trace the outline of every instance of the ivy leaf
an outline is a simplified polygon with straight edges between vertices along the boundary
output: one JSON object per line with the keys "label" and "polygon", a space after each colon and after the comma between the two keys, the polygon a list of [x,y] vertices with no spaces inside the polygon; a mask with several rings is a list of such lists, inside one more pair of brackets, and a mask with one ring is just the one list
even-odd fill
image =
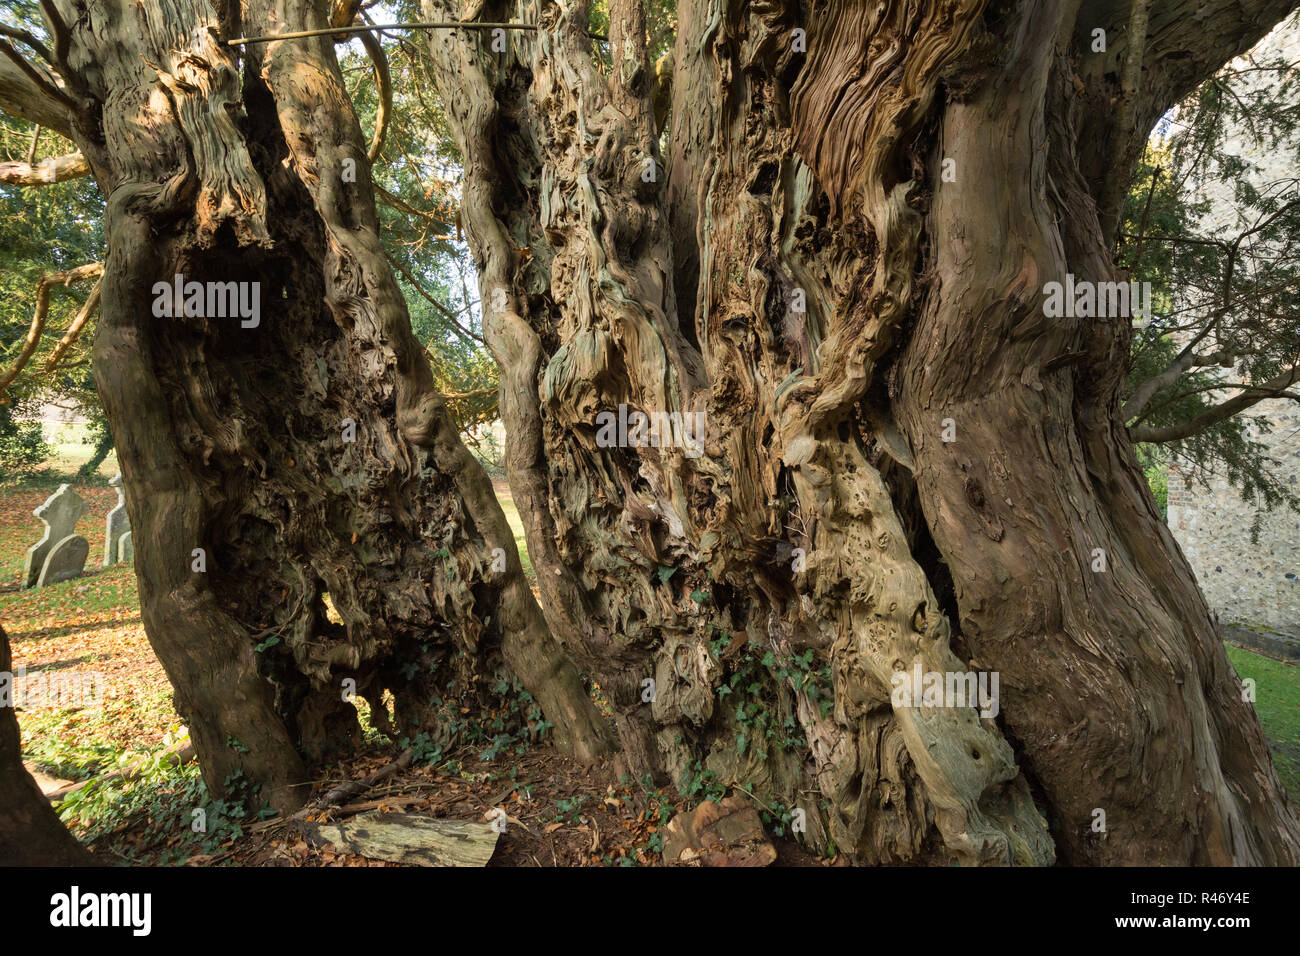
{"label": "ivy leaf", "polygon": [[675,568],[660,565],[658,569],[658,576],[661,583],[667,583],[667,582],[675,572]]}

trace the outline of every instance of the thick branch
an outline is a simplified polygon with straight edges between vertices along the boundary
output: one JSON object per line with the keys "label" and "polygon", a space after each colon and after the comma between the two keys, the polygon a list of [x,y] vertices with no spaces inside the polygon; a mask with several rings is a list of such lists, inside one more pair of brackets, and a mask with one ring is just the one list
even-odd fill
{"label": "thick branch", "polygon": [[0,55],[0,111],[38,124],[67,136],[71,136],[71,114],[66,103],[58,97],[51,96],[43,86],[32,78],[31,73],[8,55]]}
{"label": "thick branch", "polygon": [[85,176],[90,174],[89,164],[80,152],[45,159],[37,163],[16,161],[0,163],[0,184],[23,186],[39,186],[58,183]]}
{"label": "thick branch", "polygon": [[28,362],[38,346],[48,316],[50,290],[56,285],[70,285],[75,282],[102,275],[103,271],[103,263],[92,263],[64,272],[50,274],[43,277],[38,284],[36,308],[26,339],[13,367],[8,372],[0,373],[0,389],[8,387],[17,377]]}
{"label": "thick branch", "polygon": [[52,62],[61,71],[66,69],[68,52],[70,47],[70,33],[67,25],[57,9],[53,0],[40,0],[40,4],[47,26],[55,40],[55,48]]}
{"label": "thick branch", "polygon": [[1113,162],[1113,173],[1105,180],[1099,202],[1099,218],[1107,243],[1111,243],[1120,220],[1124,198],[1127,192],[1132,164],[1135,158],[1135,140],[1140,143],[1139,131],[1134,128],[1143,54],[1146,41],[1150,0],[1133,0],[1127,31],[1127,48],[1121,82],[1121,92],[1113,126],[1114,135],[1110,151]]}
{"label": "thick branch", "polygon": [[390,70],[386,56],[378,39],[372,33],[363,33],[358,36],[373,63],[379,94],[374,133],[368,148],[367,159],[372,164],[379,157],[390,121],[393,95]]}
{"label": "thick branch", "polygon": [[[1294,0],[1150,0],[1145,49],[1141,59],[1144,81],[1134,97],[1131,128],[1143,140],[1158,118],[1233,58],[1247,51],[1295,8]],[[1122,30],[1133,14],[1133,0],[1084,0],[1075,22],[1075,44],[1081,55],[1078,72],[1088,88],[1089,107],[1082,112],[1078,139],[1081,165],[1092,195],[1100,201],[1112,176],[1128,181],[1135,156],[1125,160],[1104,145],[1115,142],[1123,111],[1111,75],[1122,75],[1132,37]],[[1104,54],[1090,54],[1092,29],[1105,29],[1108,45]],[[1114,98],[1117,108],[1105,107]]]}
{"label": "thick branch", "polygon": [[352,23],[360,9],[360,0],[334,0],[331,4],[330,23],[331,27],[344,27]]}
{"label": "thick branch", "polygon": [[57,365],[65,353],[78,339],[91,316],[98,310],[100,301],[102,280],[95,283],[95,285],[63,336],[52,351],[45,365],[45,371],[52,371]]}
{"label": "thick branch", "polygon": [[0,36],[10,38],[22,43],[36,52],[51,66],[55,66],[55,58],[48,48],[29,32],[24,30],[0,24]]}
{"label": "thick branch", "polygon": [[1142,383],[1124,405],[1121,412],[1124,422],[1130,422],[1143,412],[1153,396],[1173,383],[1192,367],[1205,367],[1218,364],[1227,357],[1227,353],[1219,352],[1204,356],[1196,356],[1189,347],[1185,350],[1161,372]]}
{"label": "thick branch", "polygon": [[1183,423],[1161,427],[1138,427],[1129,429],[1131,441],[1162,443],[1189,437],[1207,429],[1266,399],[1282,397],[1288,388],[1300,378],[1300,366],[1295,366],[1259,386],[1247,388],[1236,396]]}
{"label": "thick branch", "polygon": [[55,101],[70,109],[76,109],[76,102],[55,83],[52,78],[44,74],[24,58],[7,42],[0,39],[0,53],[7,57],[42,95]]}

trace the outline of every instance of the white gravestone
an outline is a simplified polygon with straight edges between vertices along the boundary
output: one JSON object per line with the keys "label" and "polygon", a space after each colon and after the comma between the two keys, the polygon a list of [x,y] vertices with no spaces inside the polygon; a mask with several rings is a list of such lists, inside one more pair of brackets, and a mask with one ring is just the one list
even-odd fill
{"label": "white gravestone", "polygon": [[89,542],[85,537],[73,534],[61,539],[49,552],[37,582],[39,588],[83,575],[89,551]]}
{"label": "white gravestone", "polygon": [[125,493],[121,475],[117,474],[108,482],[117,492],[118,499],[115,507],[110,510],[106,520],[103,556],[103,568],[123,560],[121,542],[124,536],[130,533],[129,517],[126,510]]}
{"label": "white gravestone", "polygon": [[26,552],[22,580],[22,587],[30,588],[36,585],[46,562],[55,545],[74,534],[74,526],[89,508],[83,500],[68,484],[63,484],[40,506],[32,513],[45,524],[44,533],[40,540]]}

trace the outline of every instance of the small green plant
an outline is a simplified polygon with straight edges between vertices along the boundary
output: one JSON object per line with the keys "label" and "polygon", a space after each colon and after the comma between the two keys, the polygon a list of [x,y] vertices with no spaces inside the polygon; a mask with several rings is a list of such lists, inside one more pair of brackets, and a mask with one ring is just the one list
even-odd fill
{"label": "small green plant", "polygon": [[768,803],[768,809],[760,811],[760,817],[765,827],[769,827],[776,836],[784,836],[793,818],[792,808],[786,806],[774,798]]}
{"label": "small green plant", "polygon": [[709,800],[720,803],[726,792],[726,787],[719,781],[714,771],[705,769],[701,761],[697,759],[688,766],[679,785],[679,792],[688,800],[698,802]]}
{"label": "small green plant", "polygon": [[588,798],[585,794],[570,798],[558,798],[555,805],[558,812],[550,818],[555,822],[575,823],[579,820],[581,809]]}
{"label": "small green plant", "polygon": [[422,731],[413,738],[402,737],[399,741],[399,745],[403,750],[412,748],[412,764],[436,766],[443,758],[443,748],[432,740],[429,734]]}

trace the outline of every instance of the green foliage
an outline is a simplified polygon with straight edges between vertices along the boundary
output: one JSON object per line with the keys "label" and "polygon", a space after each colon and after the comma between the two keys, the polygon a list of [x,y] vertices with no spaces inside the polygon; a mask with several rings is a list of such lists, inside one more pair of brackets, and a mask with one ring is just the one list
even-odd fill
{"label": "green foliage", "polygon": [[[131,830],[130,841],[112,840],[112,852],[124,863],[178,864],[198,853],[213,854],[230,841],[243,835],[249,814],[243,805],[248,785],[240,779],[229,780],[233,794],[222,800],[211,799],[195,762],[179,767],[169,748],[185,741],[184,728],[173,727],[160,748],[145,752],[118,749],[106,743],[91,730],[72,738],[60,730],[72,711],[33,711],[23,715],[24,759],[32,761],[45,772],[73,779],[92,779],[89,784],[68,794],[56,807],[62,820],[82,841],[93,844],[120,831]],[[130,762],[139,764],[129,779],[93,779]],[[264,806],[258,816],[269,812]]]}
{"label": "green foliage", "polygon": [[704,768],[702,762],[697,759],[689,765],[678,783],[678,789],[682,796],[691,801],[711,800],[716,803],[721,801],[726,793],[726,786],[721,783],[713,771]]}
{"label": "green foliage", "polygon": [[421,732],[413,737],[402,736],[397,743],[401,749],[414,748],[413,763],[451,768],[459,762],[448,759],[462,747],[473,747],[480,762],[491,762],[509,753],[520,756],[545,739],[555,725],[544,716],[535,698],[521,685],[516,677],[499,679],[490,691],[497,697],[496,707],[469,707],[470,715],[461,714],[460,698],[451,693],[445,698],[437,694],[430,703],[434,730]]}
{"label": "green foliage", "polygon": [[[777,698],[779,688],[791,686],[817,706],[823,718],[833,706],[833,687],[829,663],[816,667],[816,653],[811,649],[781,658],[761,642],[751,639],[747,644],[744,652],[731,666],[731,674],[718,689],[719,699],[732,697],[735,717],[741,729],[737,736],[737,744],[742,756],[749,745],[756,743],[760,746],[760,757],[766,759],[766,743],[773,740],[781,750],[796,750],[806,746],[792,713],[783,721],[775,721],[770,717],[765,701]],[[723,630],[720,637],[710,642],[710,649],[716,659],[722,660],[722,652],[731,641]]]}
{"label": "green foliage", "polygon": [[1205,483],[1213,476],[1223,476],[1248,500],[1257,500],[1268,510],[1283,504],[1300,512],[1300,496],[1278,476],[1267,442],[1267,421],[1247,410],[1215,422],[1206,416],[1246,384],[1261,384],[1292,368],[1300,351],[1300,183],[1294,171],[1300,168],[1300,65],[1278,55],[1253,54],[1227,65],[1167,117],[1141,160],[1126,201],[1117,261],[1135,280],[1152,282],[1154,318],[1148,327],[1135,330],[1124,399],[1186,352],[1197,359],[1189,369],[1154,394],[1129,425],[1153,428],[1183,427],[1191,433],[1163,442],[1157,472],[1151,453],[1143,457],[1158,498],[1169,464],[1177,467],[1190,481]]}
{"label": "green foliage", "polygon": [[[176,865],[196,854],[213,854],[231,841],[242,836],[251,815],[240,799],[212,799],[195,763],[180,768],[161,751],[147,763],[138,776],[128,783],[92,784],[69,795],[59,807],[60,816],[84,841],[92,843],[119,829],[130,827],[134,838],[125,850],[117,849],[124,862],[146,861],[149,851],[157,852],[160,865]],[[228,781],[237,792],[240,781]],[[256,815],[265,816],[266,807]]]}
{"label": "green foliage", "polygon": [[15,420],[12,407],[0,406],[0,473],[27,472],[48,458],[51,450],[44,439],[40,422]]}
{"label": "green foliage", "polygon": [[[42,276],[103,259],[103,200],[93,180],[87,178],[39,187],[0,186],[0,368],[11,368],[27,336],[35,306],[36,287]],[[89,362],[89,329],[67,351],[55,369],[45,370],[52,349],[89,293],[89,282],[77,287],[53,287],[44,335],[22,374],[0,394],[0,472],[29,472],[49,457],[50,450],[40,438],[40,424],[19,424],[12,419],[15,411],[32,411],[43,395],[54,394],[69,398],[86,408],[92,419],[99,417]],[[73,144],[48,129],[39,132],[31,122],[0,114],[0,161],[41,160],[75,151]],[[39,38],[47,38],[38,4],[29,0],[9,0],[4,22],[30,31]]]}
{"label": "green foliage", "polygon": [[1269,743],[1275,767],[1293,805],[1300,799],[1300,665],[1274,660],[1241,648],[1229,646],[1225,649],[1231,662],[1241,679],[1250,678],[1256,680],[1256,701],[1254,705]]}
{"label": "green foliage", "polygon": [[[103,260],[103,200],[94,181],[86,178],[42,187],[0,186],[0,366],[11,367],[26,338],[34,312],[36,286],[44,275]],[[54,371],[44,369],[50,353],[90,291],[90,282],[72,287],[55,286],[51,291],[49,313],[41,342],[19,378],[0,397],[0,404],[21,409],[32,408],[43,394],[56,394],[75,400],[95,414],[97,407],[89,361],[91,335],[87,331],[70,347]],[[0,116],[0,161],[25,161],[32,145],[35,125],[9,116]],[[48,130],[41,131],[34,157],[37,161],[74,151],[74,145]],[[30,467],[29,458],[11,459],[6,467]],[[0,424],[2,434],[10,409],[5,409]]]}
{"label": "green foliage", "polygon": [[31,762],[44,773],[71,780],[85,779],[109,771],[120,760],[130,760],[129,755],[108,743],[94,731],[94,726],[73,735],[67,728],[70,709],[63,709],[22,711],[21,726],[24,747],[23,759]]}
{"label": "green foliage", "polygon": [[[730,633],[710,623],[708,627],[710,653],[724,669],[723,679],[716,690],[720,706],[729,710],[738,754],[768,761],[775,752],[807,756],[808,744],[790,701],[791,691],[804,695],[825,716],[834,705],[830,664],[821,662],[813,649],[781,656],[761,640],[751,638],[740,652],[725,656],[732,644]],[[722,800],[730,784],[747,793],[742,781],[723,781],[698,758],[689,764],[678,781],[678,791],[687,801]],[[780,836],[790,821],[790,811],[773,798],[772,811],[763,818]]]}
{"label": "green foliage", "polygon": [[581,809],[588,799],[587,795],[579,795],[571,798],[560,798],[556,800],[557,813],[550,818],[554,822],[577,823],[581,814]]}
{"label": "green foliage", "polygon": [[1157,505],[1162,520],[1168,520],[1168,455],[1162,446],[1146,443],[1137,446],[1137,455],[1147,481]]}
{"label": "green foliage", "polygon": [[766,809],[760,810],[760,817],[765,827],[769,827],[776,836],[784,836],[793,818],[793,807],[787,806],[777,799],[771,799],[768,804]]}
{"label": "green foliage", "polygon": [[400,742],[404,747],[410,747],[413,751],[413,764],[436,766],[440,763],[443,757],[443,747],[433,741],[428,733],[423,732],[408,740],[404,740]]}
{"label": "green foliage", "polygon": [[[671,820],[675,812],[669,795],[661,788],[654,786],[652,775],[647,773],[642,779],[642,785],[645,792],[648,812],[652,813],[656,826],[661,827]],[[626,781],[625,775],[622,780]]]}

